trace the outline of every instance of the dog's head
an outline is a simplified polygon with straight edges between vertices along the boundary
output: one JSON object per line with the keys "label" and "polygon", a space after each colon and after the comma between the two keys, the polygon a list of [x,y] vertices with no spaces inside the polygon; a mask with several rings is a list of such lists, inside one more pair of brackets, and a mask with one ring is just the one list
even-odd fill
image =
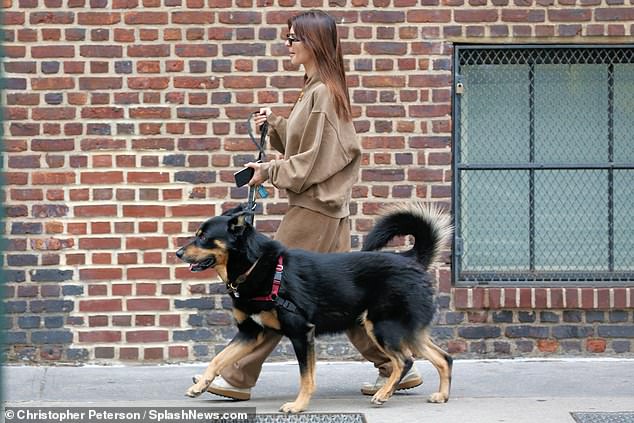
{"label": "dog's head", "polygon": [[[238,249],[242,242],[242,238],[250,225],[247,220],[248,213],[242,206],[238,206],[216,217],[211,218],[204,222],[196,232],[195,238],[176,252],[177,257],[190,265],[190,271],[197,272],[216,267],[226,268],[229,257],[229,251]],[[221,274],[226,272],[222,270]]]}

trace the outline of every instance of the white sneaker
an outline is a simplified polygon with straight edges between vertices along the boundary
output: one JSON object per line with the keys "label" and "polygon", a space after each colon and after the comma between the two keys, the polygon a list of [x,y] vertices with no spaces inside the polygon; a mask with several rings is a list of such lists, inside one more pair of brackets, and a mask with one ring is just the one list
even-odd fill
{"label": "white sneaker", "polygon": [[[228,382],[221,376],[218,376],[207,389],[207,392],[217,395],[236,400],[241,401],[245,401],[250,399],[251,393],[251,388],[239,388],[232,385]],[[201,379],[201,375],[196,375],[192,378],[195,384]]]}
{"label": "white sneaker", "polygon": [[[414,364],[407,373],[406,373],[397,386],[396,391],[415,388],[423,383],[422,377],[418,372]],[[361,390],[362,394],[367,395],[373,395],[386,384],[388,378],[379,374],[379,375],[374,383],[363,383]]]}

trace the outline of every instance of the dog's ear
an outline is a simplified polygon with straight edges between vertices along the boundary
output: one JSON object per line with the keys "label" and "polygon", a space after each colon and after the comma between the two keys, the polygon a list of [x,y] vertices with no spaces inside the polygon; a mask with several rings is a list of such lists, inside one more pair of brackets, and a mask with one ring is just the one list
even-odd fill
{"label": "dog's ear", "polygon": [[247,220],[248,213],[243,211],[243,212],[237,214],[232,216],[228,223],[228,231],[234,235],[241,236],[250,224]]}

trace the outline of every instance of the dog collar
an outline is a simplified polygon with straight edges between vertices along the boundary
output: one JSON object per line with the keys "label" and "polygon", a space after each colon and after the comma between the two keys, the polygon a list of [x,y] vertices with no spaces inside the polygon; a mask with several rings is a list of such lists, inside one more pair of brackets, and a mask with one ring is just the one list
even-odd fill
{"label": "dog collar", "polygon": [[227,281],[226,286],[229,292],[239,298],[239,294],[237,290],[240,284],[242,284],[247,278],[253,270],[257,264],[259,260],[258,258],[249,269],[243,274],[237,277],[235,281],[233,282],[228,282]]}

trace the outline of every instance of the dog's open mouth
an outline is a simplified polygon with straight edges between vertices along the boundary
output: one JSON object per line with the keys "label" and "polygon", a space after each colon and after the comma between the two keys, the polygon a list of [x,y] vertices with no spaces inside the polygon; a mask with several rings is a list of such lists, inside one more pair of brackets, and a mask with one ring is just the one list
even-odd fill
{"label": "dog's open mouth", "polygon": [[190,263],[190,271],[193,272],[199,272],[207,269],[215,264],[215,259],[212,257],[210,258],[198,263]]}

